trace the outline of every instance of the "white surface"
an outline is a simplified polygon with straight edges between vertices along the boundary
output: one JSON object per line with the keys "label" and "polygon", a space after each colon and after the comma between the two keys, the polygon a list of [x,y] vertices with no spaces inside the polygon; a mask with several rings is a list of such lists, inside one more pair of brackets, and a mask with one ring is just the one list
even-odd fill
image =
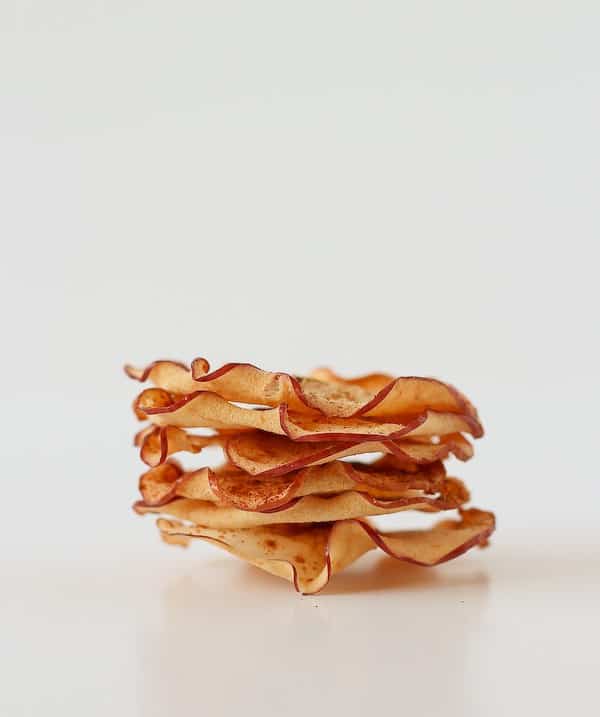
{"label": "white surface", "polygon": [[297,597],[287,584],[251,568],[209,556],[183,559],[130,560],[128,553],[118,566],[107,560],[75,565],[20,565],[8,574],[2,598],[11,615],[2,642],[10,672],[2,693],[3,714],[89,715],[241,714],[364,714],[368,712],[449,715],[563,714],[575,708],[585,713],[596,701],[599,571],[598,554],[562,546],[549,552],[542,546],[509,547],[499,539],[493,549],[433,571],[397,565],[387,558],[370,557],[336,579],[327,593],[313,597]]}
{"label": "white surface", "polygon": [[[0,301],[3,325],[1,440],[4,537],[0,549],[0,715],[145,715],[186,712],[224,715],[323,712],[478,715],[591,713],[595,709],[600,587],[597,462],[599,386],[597,199],[600,180],[597,91],[600,75],[598,3],[306,3],[90,2],[0,2],[0,237]],[[287,584],[239,565],[207,546],[183,554],[160,545],[152,525],[129,512],[140,467],[129,440],[135,426],[128,407],[136,388],[120,372],[122,362],[206,355],[214,365],[235,359],[299,373],[324,362],[349,375],[372,370],[440,376],[462,387],[480,408],[487,432],[472,463],[459,467],[479,506],[496,510],[500,525],[491,547],[431,572],[368,556],[316,598],[298,598]]]}

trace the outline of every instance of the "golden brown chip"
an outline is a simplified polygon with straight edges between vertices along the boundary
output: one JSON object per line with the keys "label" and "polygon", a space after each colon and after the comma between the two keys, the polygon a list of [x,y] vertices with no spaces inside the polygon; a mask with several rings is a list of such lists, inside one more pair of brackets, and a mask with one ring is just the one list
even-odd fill
{"label": "golden brown chip", "polygon": [[[210,501],[185,498],[176,498],[162,505],[151,505],[141,502],[136,503],[134,507],[139,514],[161,513],[200,525],[215,528],[246,528],[272,524],[313,522],[318,523],[394,513],[409,510],[433,512],[455,508],[465,503],[469,496],[463,484],[455,479],[443,480],[438,497],[429,496],[420,491],[407,490],[401,497],[390,499],[377,498],[355,489],[329,495],[314,494],[295,497],[291,501],[277,493],[278,485],[272,492],[267,484],[263,490],[255,483],[247,487],[229,475],[216,488],[209,473],[205,482],[197,475],[198,488],[204,490],[207,482],[215,495],[222,492],[227,498],[229,505],[218,504]],[[271,495],[276,502],[276,506],[270,509],[264,508]],[[230,507],[234,500],[245,508]],[[262,506],[262,510],[252,509],[258,505]],[[313,468],[306,471],[314,471],[319,469]]]}
{"label": "golden brown chip", "polygon": [[[437,381],[437,379],[414,377],[405,377],[397,379],[388,374],[374,373],[352,378],[344,378],[327,368],[317,368],[309,374],[310,378],[337,384],[341,386],[350,386],[369,391],[378,396],[373,400],[374,407],[369,407],[361,412],[374,416],[383,414],[378,411],[394,411],[394,400],[399,400],[393,394],[404,390],[402,384],[406,382],[412,382],[412,390],[419,391],[419,382]],[[463,406],[458,412],[463,412],[476,418],[478,417],[477,411],[471,402],[467,399],[465,395],[449,384],[444,384],[448,389],[456,394],[456,401]],[[392,396],[388,397],[388,392],[392,393]],[[435,408],[433,405],[428,408]]]}
{"label": "golden brown chip", "polygon": [[262,479],[253,478],[232,466],[227,465],[215,470],[205,468],[185,473],[177,463],[171,462],[149,470],[141,476],[139,485],[142,501],[136,509],[162,506],[177,498],[184,498],[217,503],[221,506],[229,506],[248,511],[270,512],[292,506],[299,497],[314,495],[324,496],[351,491],[362,493],[371,504],[383,507],[424,505],[429,509],[444,510],[458,507],[466,502],[470,496],[463,484],[455,479],[446,479],[442,463],[429,465],[414,473],[407,473],[382,461],[369,465],[339,462],[308,468],[281,476]]}
{"label": "golden brown chip", "polygon": [[170,541],[197,538],[210,542],[262,569],[286,579],[293,583],[297,591],[307,594],[313,594],[323,589],[333,574],[343,569],[369,550],[378,547],[396,559],[424,566],[434,566],[454,558],[476,546],[484,547],[495,527],[494,514],[474,509],[460,511],[460,520],[445,520],[426,530],[385,533],[378,531],[365,520],[347,520],[321,525],[278,525],[241,529],[213,529],[196,525],[186,525],[177,521],[159,519],[158,526],[163,537]]}
{"label": "golden brown chip", "polygon": [[172,425],[180,427],[208,427],[218,429],[245,429],[252,428],[287,436],[293,440],[306,441],[358,441],[405,438],[415,436],[441,436],[454,433],[469,433],[476,437],[482,436],[482,429],[477,420],[468,415],[428,410],[418,415],[392,423],[358,418],[340,418],[294,413],[290,412],[285,404],[269,409],[250,409],[240,407],[211,392],[199,391],[182,397],[174,396],[161,389],[147,389],[138,396],[135,404],[136,414],[146,417],[157,425]]}
{"label": "golden brown chip", "polygon": [[207,359],[199,358],[192,362],[191,375],[186,366],[177,362],[157,361],[143,369],[126,366],[125,370],[129,376],[140,381],[151,380],[156,386],[174,394],[186,394],[201,390],[215,393],[230,401],[275,407],[285,404],[292,411],[299,413],[317,413],[332,417],[345,418],[364,416],[376,418],[392,418],[423,413],[428,410],[462,414],[476,418],[475,410],[462,394],[453,387],[436,379],[419,377],[392,378],[378,373],[352,380],[345,380],[329,372],[327,380],[311,377],[296,377],[286,373],[265,371],[247,363],[229,363],[211,372]]}
{"label": "golden brown chip", "polygon": [[317,465],[352,456],[368,453],[389,453],[395,456],[405,468],[415,470],[417,465],[432,463],[447,458],[451,453],[464,462],[473,456],[472,444],[460,434],[454,433],[441,437],[439,443],[413,441],[409,439],[403,440],[368,441],[355,443],[333,442],[311,442],[293,441],[285,437],[258,431],[249,431],[231,437],[225,444],[225,450],[230,462],[251,475],[258,476],[271,476],[282,475],[307,466]]}
{"label": "golden brown chip", "polygon": [[451,434],[441,437],[438,443],[432,443],[430,437],[415,437],[404,440],[388,441],[371,441],[355,443],[337,442],[304,442],[292,441],[286,437],[250,429],[245,431],[223,431],[211,436],[197,436],[187,433],[184,429],[171,426],[157,426],[149,425],[135,435],[134,444],[140,447],[140,457],[148,466],[156,466],[166,461],[168,457],[178,452],[198,453],[205,447],[218,445],[223,447],[230,462],[252,475],[259,476],[281,475],[306,466],[317,465],[339,459],[362,454],[380,452],[394,454],[405,470],[416,470],[418,465],[430,463],[447,458],[451,453],[464,462],[473,456],[473,446],[460,434]]}

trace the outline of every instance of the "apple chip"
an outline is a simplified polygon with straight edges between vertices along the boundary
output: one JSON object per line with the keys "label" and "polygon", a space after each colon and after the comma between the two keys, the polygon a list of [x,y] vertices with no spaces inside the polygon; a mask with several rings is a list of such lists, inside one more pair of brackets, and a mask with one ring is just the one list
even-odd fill
{"label": "apple chip", "polygon": [[159,426],[149,425],[135,435],[134,444],[140,448],[140,457],[148,466],[156,466],[165,462],[172,455],[179,452],[197,453],[207,446],[222,446],[230,462],[251,475],[258,476],[282,475],[301,468],[367,453],[391,453],[406,470],[416,470],[418,465],[444,460],[451,454],[463,461],[469,460],[473,454],[472,444],[460,434],[451,434],[441,437],[437,443],[432,443],[430,437],[416,437],[403,440],[368,441],[357,443],[334,442],[328,443],[303,442],[293,441],[286,437],[255,430],[222,432],[209,436],[196,436],[174,426]]}
{"label": "apple chip", "polygon": [[[354,489],[329,495],[315,494],[300,496],[290,499],[286,496],[281,497],[281,487],[276,482],[274,486],[245,485],[230,474],[225,474],[211,485],[211,475],[206,475],[206,482],[215,495],[224,494],[228,501],[243,505],[243,509],[209,501],[185,498],[176,498],[163,505],[151,505],[141,502],[136,503],[134,507],[139,514],[161,513],[197,524],[214,528],[245,528],[273,524],[288,523],[325,522],[394,513],[412,509],[427,512],[453,509],[465,503],[469,496],[463,484],[455,479],[445,479],[439,488],[439,497],[428,496],[422,491],[407,490],[400,497],[382,499]],[[197,476],[200,492],[206,488],[201,476]],[[276,506],[269,509],[264,506],[271,496]],[[320,469],[312,468],[306,471],[315,471]],[[263,510],[257,510],[255,506],[261,506]]]}
{"label": "apple chip", "polygon": [[323,368],[319,375],[327,380],[313,377],[298,377],[282,372],[269,372],[247,363],[229,363],[211,372],[207,359],[199,358],[192,362],[191,373],[183,363],[168,361],[157,361],[142,369],[126,366],[125,371],[131,377],[140,381],[151,380],[156,386],[174,394],[186,394],[201,390],[213,392],[230,401],[275,407],[286,404],[290,410],[301,413],[317,413],[332,417],[347,418],[363,415],[380,418],[390,418],[421,413],[428,410],[464,414],[476,417],[475,410],[462,394],[453,387],[434,378],[412,377],[393,378],[379,373],[346,381]]}
{"label": "apple chip", "polygon": [[495,526],[494,514],[474,509],[460,511],[459,520],[443,520],[427,530],[396,531],[389,533],[380,532],[364,520],[347,520],[321,525],[275,525],[243,529],[233,528],[214,529],[198,525],[187,525],[178,521],[159,519],[157,524],[164,539],[171,543],[186,544],[190,539],[198,538],[215,544],[232,554],[268,572],[286,579],[293,583],[297,591],[307,595],[317,593],[325,587],[332,575],[342,570],[368,551],[378,547],[395,559],[423,566],[434,566],[459,556],[471,548],[485,546]]}
{"label": "apple chip", "polygon": [[[385,415],[385,411],[394,411],[394,401],[399,399],[396,393],[404,391],[403,383],[412,383],[412,390],[419,391],[419,382],[439,381],[435,379],[414,377],[405,377],[397,379],[388,374],[374,373],[352,378],[344,378],[327,368],[320,368],[310,372],[309,377],[315,379],[332,383],[346,387],[354,387],[369,391],[376,395],[371,405],[362,410],[361,413],[376,416]],[[456,401],[462,405],[461,411],[478,418],[477,410],[464,394],[448,384],[442,384],[456,394]]]}
{"label": "apple chip", "polygon": [[291,471],[308,466],[317,465],[352,456],[368,453],[388,453],[394,455],[405,468],[415,470],[417,465],[432,463],[447,458],[451,453],[464,462],[473,456],[472,445],[459,432],[442,436],[438,443],[413,441],[409,439],[402,440],[369,441],[356,443],[330,442],[305,442],[293,441],[285,437],[258,431],[249,431],[231,437],[225,444],[225,450],[230,462],[251,475],[256,476],[270,476],[283,475]]}
{"label": "apple chip", "polygon": [[400,422],[384,422],[359,418],[342,418],[310,415],[290,412],[285,404],[269,409],[252,409],[240,407],[211,392],[199,391],[180,397],[157,388],[144,390],[135,402],[136,415],[146,417],[157,425],[172,425],[180,427],[208,427],[218,429],[245,429],[252,428],[287,436],[293,440],[306,441],[357,441],[387,439],[414,436],[437,436],[465,432],[477,437],[482,436],[482,427],[476,419],[468,415],[429,410]]}
{"label": "apple chip", "polygon": [[135,508],[163,506],[178,497],[217,503],[222,506],[232,506],[241,510],[269,512],[292,506],[298,497],[313,495],[325,496],[351,491],[362,493],[375,505],[390,507],[390,501],[397,505],[412,505],[422,502],[428,507],[441,510],[455,508],[465,503],[469,497],[465,486],[455,479],[447,479],[442,463],[429,465],[414,473],[407,473],[382,461],[370,465],[346,463],[339,461],[265,479],[252,478],[233,466],[226,465],[214,470],[207,468],[186,472],[174,461],[149,470],[140,477],[139,488],[143,499]]}

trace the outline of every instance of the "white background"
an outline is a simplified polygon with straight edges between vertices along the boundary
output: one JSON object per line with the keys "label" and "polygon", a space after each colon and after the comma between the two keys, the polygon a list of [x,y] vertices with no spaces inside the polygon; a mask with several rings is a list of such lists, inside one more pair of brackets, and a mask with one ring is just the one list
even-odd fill
{"label": "white background", "polygon": [[[2,715],[158,715],[186,710],[208,714],[403,711],[432,715],[563,714],[566,709],[590,712],[596,702],[600,530],[598,526],[598,253],[600,8],[596,2],[186,2],[0,1],[0,293],[3,326],[1,443],[3,515],[0,584]],[[184,555],[160,545],[150,521],[133,517],[130,508],[140,467],[129,440],[136,425],[128,408],[136,389],[121,373],[121,364],[168,357],[190,360],[198,354],[219,363],[237,360],[299,373],[326,363],[345,375],[373,371],[440,376],[460,386],[479,406],[487,431],[473,462],[459,468],[479,506],[496,510],[500,526],[491,548],[427,573],[369,555],[317,598],[300,598],[286,585],[199,545]]]}

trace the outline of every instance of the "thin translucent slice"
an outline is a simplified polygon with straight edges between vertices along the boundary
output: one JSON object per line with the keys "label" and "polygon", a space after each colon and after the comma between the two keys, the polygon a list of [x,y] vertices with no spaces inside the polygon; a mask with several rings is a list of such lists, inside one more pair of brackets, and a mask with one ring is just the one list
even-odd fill
{"label": "thin translucent slice", "polygon": [[422,412],[429,409],[442,412],[473,413],[472,407],[455,388],[436,379],[419,377],[402,377],[396,379],[379,374],[373,374],[354,380],[323,381],[312,377],[297,377],[281,372],[275,373],[262,370],[250,364],[229,363],[214,371],[206,373],[208,362],[204,359],[196,359],[192,364],[192,375],[206,390],[213,391],[229,400],[271,406],[277,406],[285,402],[291,410],[302,412],[307,408],[332,417],[351,417],[361,415],[388,417]]}
{"label": "thin translucent slice", "polygon": [[173,361],[156,361],[143,368],[136,368],[130,365],[124,366],[127,375],[141,382],[150,381],[156,386],[172,393],[185,394],[200,390],[215,392],[228,400],[259,405],[274,406],[285,403],[297,410],[312,410],[299,396],[300,389],[298,379],[288,374],[265,371],[247,363],[228,363],[211,373],[208,361],[202,357],[193,360],[191,371],[186,365]]}
{"label": "thin translucent slice", "polygon": [[[459,413],[467,413],[465,402],[455,389],[434,379],[415,377],[402,377],[391,381],[374,395],[355,385],[348,384],[326,383],[311,378],[301,379],[300,384],[304,398],[308,405],[319,410],[322,414],[342,417],[361,416],[384,418],[417,413],[429,409],[439,411]],[[348,400],[345,394],[363,392],[363,397],[359,400]]]}
{"label": "thin translucent slice", "polygon": [[464,462],[473,456],[473,446],[460,434],[451,434],[441,437],[437,443],[432,443],[431,437],[414,437],[404,440],[367,441],[358,443],[336,442],[304,442],[292,441],[286,437],[250,429],[243,431],[222,431],[210,436],[196,436],[174,426],[155,426],[151,424],[135,434],[134,445],[139,446],[141,459],[149,466],[159,465],[178,452],[198,453],[205,447],[218,445],[223,447],[230,462],[251,475],[260,476],[282,475],[307,466],[320,464],[355,455],[380,452],[393,454],[406,470],[416,470],[418,465],[444,460],[451,453]]}
{"label": "thin translucent slice", "polygon": [[411,436],[436,436],[466,432],[478,438],[482,430],[479,423],[471,416],[453,413],[430,411],[394,423],[358,418],[340,418],[310,415],[290,412],[284,403],[277,408],[257,410],[236,406],[215,393],[200,391],[182,397],[174,396],[161,389],[147,389],[138,396],[135,404],[136,414],[149,418],[155,425],[172,425],[180,427],[209,427],[217,429],[245,429],[252,428],[287,436],[293,440],[308,441],[352,441],[377,440],[383,438],[394,439]]}
{"label": "thin translucent slice", "polygon": [[266,571],[289,580],[300,593],[313,594],[323,589],[332,575],[342,570],[371,549],[378,547],[396,559],[428,567],[436,565],[457,557],[471,548],[485,546],[495,527],[494,514],[475,509],[460,511],[459,520],[445,520],[426,530],[382,533],[364,520],[348,520],[320,525],[278,525],[244,529],[213,529],[197,525],[186,525],[178,521],[160,519],[157,523],[163,537],[170,541],[198,538],[215,544],[234,555]]}
{"label": "thin translucent slice", "polygon": [[172,426],[151,426],[137,433],[133,443],[140,448],[140,456],[143,462],[150,466],[157,466],[166,461],[169,456],[182,451],[196,454],[208,446],[221,445],[227,440],[223,435],[199,436],[191,434],[180,428]]}
{"label": "thin translucent slice", "polygon": [[291,507],[298,497],[313,495],[331,495],[349,491],[363,492],[372,504],[391,508],[391,501],[396,505],[412,505],[422,502],[436,510],[456,508],[468,501],[469,495],[464,485],[456,479],[447,479],[442,463],[430,465],[415,473],[406,473],[393,466],[377,463],[370,465],[336,462],[266,479],[256,479],[229,465],[213,470],[207,468],[185,473],[177,463],[171,462],[146,471],[141,477],[139,484],[142,501],[138,508],[162,506],[179,497],[217,503],[221,506],[232,506],[241,510],[270,512]]}
{"label": "thin translucent slice", "polygon": [[[441,383],[436,379],[413,377],[404,377],[397,379],[388,374],[374,373],[352,378],[342,377],[328,368],[320,368],[312,371],[309,377],[333,383],[346,388],[350,387],[371,391],[374,395],[371,402],[360,410],[358,415],[381,416],[395,413],[397,407],[403,405],[403,401],[409,402],[412,396],[418,405],[419,400],[427,400],[427,392],[435,390],[433,386],[426,387],[426,382]],[[449,384],[442,384],[448,391],[455,394],[455,401],[463,407],[459,411],[478,419],[477,410],[464,394]],[[429,406],[429,408],[440,408],[437,406]]]}
{"label": "thin translucent slice", "polygon": [[361,415],[384,418],[416,414],[429,410],[476,416],[474,409],[462,394],[453,387],[436,379],[420,377],[407,377],[393,378],[375,374],[352,380],[344,380],[334,374],[335,380],[322,380],[312,377],[296,377],[286,373],[265,371],[248,363],[229,363],[211,372],[207,359],[199,358],[192,362],[191,374],[185,365],[176,362],[157,361],[143,369],[126,366],[127,375],[140,381],[150,380],[158,387],[175,394],[185,394],[200,390],[213,392],[230,401],[275,407],[286,404],[291,411],[302,413],[317,413],[332,417],[350,418]]}
{"label": "thin translucent slice", "polygon": [[[207,474],[208,482],[213,493],[225,491],[229,500],[236,500],[244,505],[244,509],[203,500],[176,498],[160,506],[139,502],[133,507],[139,514],[160,513],[197,524],[214,528],[247,528],[263,525],[287,523],[325,522],[393,513],[411,509],[428,512],[453,509],[465,503],[469,496],[463,484],[455,479],[444,479],[438,497],[429,496],[420,491],[407,490],[403,496],[392,499],[375,498],[367,493],[352,490],[326,495],[315,494],[296,497],[291,500],[276,494],[277,485],[270,494],[269,487],[263,492],[254,484],[245,489],[240,481],[234,485],[223,483],[215,488],[215,483],[211,481],[211,475]],[[270,495],[277,499],[276,506],[270,510],[264,509],[264,501],[269,499]],[[251,505],[262,505],[263,510],[252,510]],[[237,496],[233,493],[236,489],[240,491]]]}
{"label": "thin translucent slice", "polygon": [[433,443],[429,440],[425,443],[403,440],[369,441],[356,443],[330,442],[309,442],[293,441],[286,437],[258,431],[251,431],[232,436],[225,444],[225,450],[230,462],[251,475],[257,476],[282,475],[307,466],[317,465],[347,457],[368,453],[391,453],[408,469],[447,458],[451,453],[464,462],[473,456],[472,444],[459,433],[453,433],[442,437],[438,443]]}

